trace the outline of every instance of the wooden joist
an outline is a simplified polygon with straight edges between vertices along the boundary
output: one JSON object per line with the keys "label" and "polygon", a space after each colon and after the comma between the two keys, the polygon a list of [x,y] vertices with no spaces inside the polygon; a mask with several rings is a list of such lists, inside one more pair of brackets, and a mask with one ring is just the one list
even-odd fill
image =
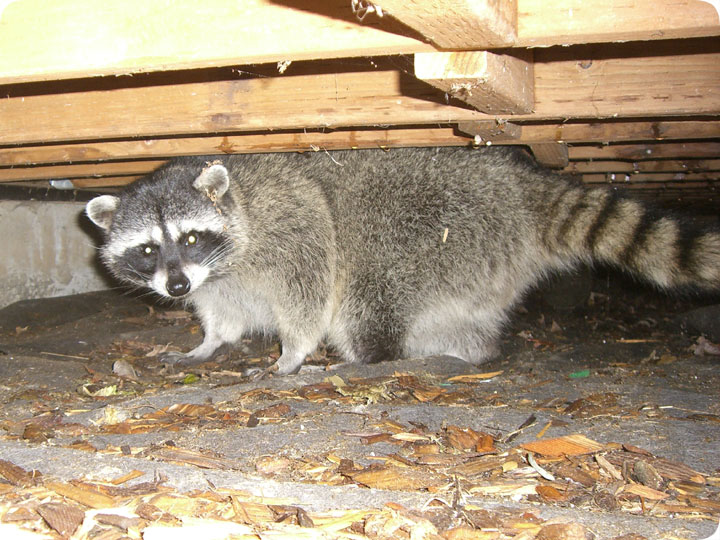
{"label": "wooden joist", "polygon": [[[434,50],[433,46],[393,25],[390,17],[368,16],[360,23],[350,10],[350,1],[277,2],[272,0],[206,0],[201,3],[180,1],[150,2],[143,0],[67,0],[43,3],[40,17],[36,0],[17,0],[3,3],[0,14],[0,84],[205,67],[394,54],[409,54]],[[690,0],[517,0],[517,36],[512,46],[524,47],[720,36],[720,23],[716,9],[710,2]],[[510,22],[500,22],[513,16],[507,0],[474,2],[446,0],[442,2],[400,2],[391,0],[375,2],[412,26],[411,18],[421,9],[430,12],[425,29],[416,26],[429,42],[437,34],[431,28],[441,26],[452,39],[453,49],[487,49],[495,43],[492,34],[510,36]],[[498,20],[490,20],[476,6],[495,10]],[[447,19],[437,6],[444,8],[452,5],[456,17]],[[469,28],[468,24],[483,18],[489,22]],[[417,7],[398,12],[397,4]]]}
{"label": "wooden joist", "polygon": [[414,30],[442,49],[469,49],[503,47],[513,45],[517,42],[517,0],[478,0],[471,2],[464,0],[446,0],[431,2],[425,2],[421,0],[379,0],[377,3],[383,10]]}
{"label": "wooden joist", "polygon": [[[200,4],[169,0],[161,4],[137,0],[62,0],[45,4],[39,19],[35,0],[17,0],[0,6],[0,104],[0,182],[45,186],[49,179],[70,179],[76,187],[99,189],[126,184],[174,155],[493,144],[527,145],[541,163],[580,175],[585,182],[624,186],[644,192],[666,189],[714,188],[720,176],[720,44],[720,19],[714,3],[695,0],[405,0],[279,2],[275,0],[228,1],[208,0]],[[373,7],[362,20],[352,12],[351,5]]]}
{"label": "wooden joist", "polygon": [[[0,116],[3,120],[0,145],[23,144],[74,140],[302,129],[308,128],[452,123],[496,118],[468,108],[446,103],[441,92],[397,70],[379,69],[375,71],[329,73],[185,84],[175,84],[108,90],[11,97],[0,101]],[[618,51],[619,56],[610,58],[591,49],[583,50],[583,61],[563,50],[535,51],[535,112],[511,116],[514,121],[548,121],[572,119],[720,114],[720,43],[713,45],[710,52],[698,52],[696,43],[670,42],[654,47],[651,54],[640,46],[629,46]]]}
{"label": "wooden joist", "polygon": [[[648,178],[658,182],[688,178],[708,180],[719,177],[720,159],[692,159],[676,160],[664,159],[664,156],[686,153],[692,156],[705,155],[720,155],[720,143],[712,142],[687,144],[665,142],[624,145],[568,147],[565,143],[545,142],[528,145],[541,164],[581,176],[593,182],[617,179],[618,184],[624,182],[624,178],[641,179]],[[119,145],[116,150],[123,151],[125,160],[103,161],[61,165],[0,167],[0,182],[23,182],[56,179],[71,179],[80,187],[91,187],[127,184],[139,176],[147,174],[164,163],[162,159],[147,160],[131,159],[137,156],[122,147],[130,142],[108,142],[103,145]],[[146,141],[152,144],[158,143],[156,158],[195,154],[222,153],[217,149],[202,145],[221,143],[227,152],[231,150],[231,138],[198,138],[181,141],[174,140]],[[303,145],[295,149],[307,151],[323,151],[328,149],[404,147],[413,130],[397,130],[398,140],[380,138],[378,133],[394,133],[390,130],[383,132],[356,132],[355,146],[344,146],[347,136],[337,139],[341,144],[333,146],[333,138],[328,139],[329,146]],[[433,144],[418,144],[417,146],[445,146],[468,145],[470,140],[453,134],[451,128],[438,128]],[[232,152],[244,153],[257,152],[257,148],[237,146]],[[55,147],[35,147],[36,152]],[[312,139],[308,133],[306,141],[320,139]],[[194,141],[194,147],[186,146]],[[101,154],[95,152],[95,160]],[[265,147],[260,151],[270,151]],[[86,159],[90,152],[85,152]]]}
{"label": "wooden joist", "polygon": [[569,162],[568,144],[556,142],[549,143],[539,143],[530,145],[530,149],[538,162],[543,165],[550,168],[558,169],[566,167]]}
{"label": "wooden joist", "polygon": [[492,115],[514,115],[533,112],[534,106],[534,81],[532,55],[530,51],[522,51],[516,55],[498,54],[487,51],[451,52],[419,53],[415,55],[415,75],[420,79],[445,92],[450,96],[467,103],[479,111]]}
{"label": "wooden joist", "polygon": [[599,172],[608,173],[665,173],[672,172],[679,173],[716,172],[720,171],[720,159],[688,159],[684,160],[632,161],[583,161],[570,163],[564,171],[572,173],[595,173]]}

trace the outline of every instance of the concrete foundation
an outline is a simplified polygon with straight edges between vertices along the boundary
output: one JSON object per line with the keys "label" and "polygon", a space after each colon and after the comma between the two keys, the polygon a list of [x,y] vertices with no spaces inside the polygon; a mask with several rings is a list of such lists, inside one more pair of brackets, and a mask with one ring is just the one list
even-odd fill
{"label": "concrete foundation", "polygon": [[109,288],[112,284],[107,280],[95,258],[96,233],[82,213],[85,204],[72,202],[0,201],[0,228],[3,246],[0,262],[0,308],[19,300],[66,295]]}

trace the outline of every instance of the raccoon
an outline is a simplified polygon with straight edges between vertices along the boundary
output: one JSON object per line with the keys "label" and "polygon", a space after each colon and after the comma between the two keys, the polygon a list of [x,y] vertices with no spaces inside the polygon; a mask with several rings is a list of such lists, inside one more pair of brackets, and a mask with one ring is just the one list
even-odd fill
{"label": "raccoon", "polygon": [[496,341],[514,304],[543,276],[584,263],[602,262],[618,266],[663,288],[688,286],[715,289],[720,285],[720,231],[696,230],[680,219],[656,214],[638,202],[603,188],[591,188],[540,167],[520,148],[496,147],[481,149],[451,148],[337,151],[306,154],[270,154],[177,158],[116,196],[102,195],[87,203],[87,216],[106,233],[100,256],[113,275],[123,282],[151,289],[164,298],[186,300],[200,318],[205,334],[201,345],[187,353],[167,355],[166,362],[193,363],[210,359],[222,344],[233,344],[251,332],[278,334],[283,352],[273,369],[280,374],[295,373],[323,339],[349,362],[372,362],[406,356],[450,355],[478,365],[496,354]]}

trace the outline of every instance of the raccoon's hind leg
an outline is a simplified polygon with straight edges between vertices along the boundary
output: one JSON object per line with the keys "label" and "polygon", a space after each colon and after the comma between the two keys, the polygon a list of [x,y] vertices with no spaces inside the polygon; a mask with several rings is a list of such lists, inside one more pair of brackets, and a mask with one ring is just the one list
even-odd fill
{"label": "raccoon's hind leg", "polygon": [[446,355],[456,357],[474,365],[479,365],[490,360],[498,354],[497,339],[506,320],[505,309],[499,308],[477,307],[471,302],[460,300],[447,300],[427,309],[414,320],[405,342],[405,354],[409,356],[429,356]]}

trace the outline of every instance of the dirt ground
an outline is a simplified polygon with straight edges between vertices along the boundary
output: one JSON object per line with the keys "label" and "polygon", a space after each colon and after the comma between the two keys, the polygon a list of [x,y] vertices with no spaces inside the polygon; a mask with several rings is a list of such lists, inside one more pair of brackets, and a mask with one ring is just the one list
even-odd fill
{"label": "dirt ground", "polygon": [[0,539],[26,530],[51,538],[163,538],[162,533],[201,530],[206,538],[399,538],[560,539],[593,538],[701,539],[711,535],[720,521],[720,360],[717,297],[668,297],[616,276],[580,274],[572,278],[564,276],[528,297],[505,333],[502,356],[478,369],[452,358],[406,359],[371,365],[338,365],[331,351],[320,351],[298,375],[250,381],[244,374],[247,367],[264,367],[279,354],[277,343],[255,340],[208,363],[179,371],[162,366],[156,355],[169,347],[185,350],[201,342],[202,330],[187,312],[111,291],[13,304],[0,312]]}

